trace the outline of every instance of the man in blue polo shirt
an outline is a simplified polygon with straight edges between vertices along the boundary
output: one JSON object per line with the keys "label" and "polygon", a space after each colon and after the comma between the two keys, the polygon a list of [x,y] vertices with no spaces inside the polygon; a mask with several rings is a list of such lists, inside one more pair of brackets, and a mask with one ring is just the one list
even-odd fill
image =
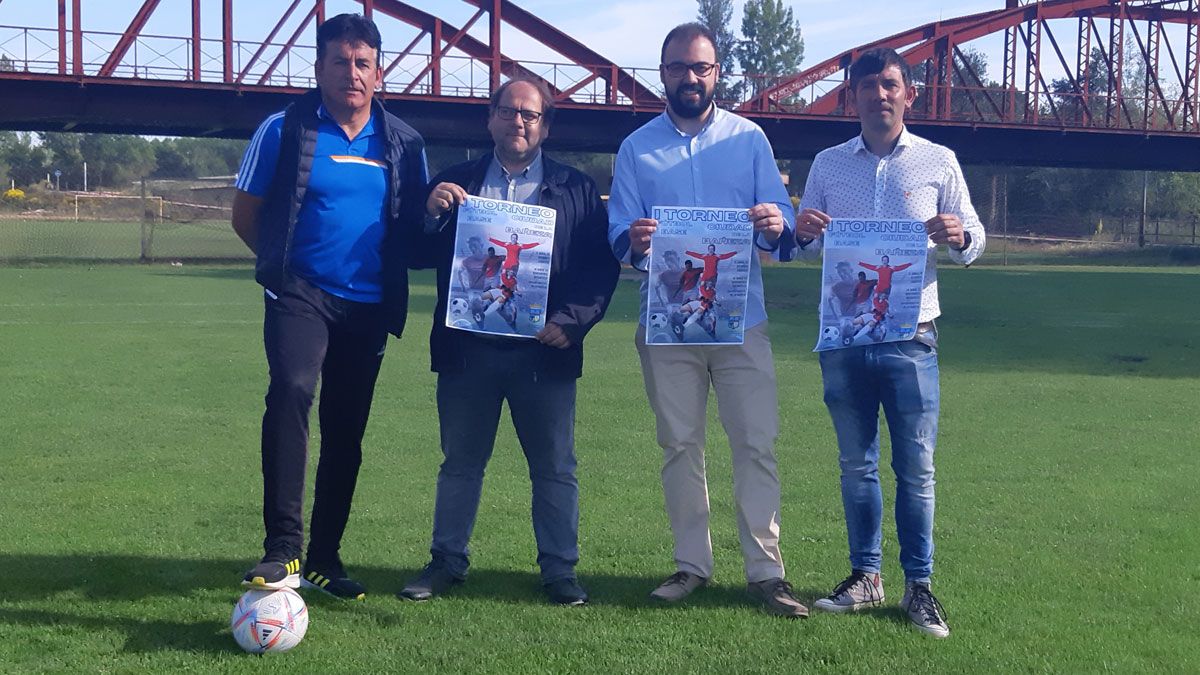
{"label": "man in blue polo shirt", "polygon": [[[361,444],[388,332],[400,336],[406,316],[409,245],[421,231],[426,170],[422,138],[372,97],[383,75],[378,58],[382,40],[374,23],[358,15],[344,14],[329,19],[317,29],[316,89],[262,123],[248,146],[238,176],[232,227],[257,257],[256,279],[265,289],[264,341],[270,377],[262,428],[262,467],[264,483],[265,556],[244,578],[243,586],[266,589],[312,587],[342,598],[362,599],[366,589],[348,577],[338,554],[362,458]],[[303,569],[300,560],[303,538],[302,512],[309,414],[319,377],[323,381],[319,414],[321,442],[308,550]]]}

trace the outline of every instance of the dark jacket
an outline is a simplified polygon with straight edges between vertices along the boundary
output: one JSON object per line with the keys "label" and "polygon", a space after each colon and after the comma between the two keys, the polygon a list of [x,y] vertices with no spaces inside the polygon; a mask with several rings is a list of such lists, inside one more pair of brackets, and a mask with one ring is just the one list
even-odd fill
{"label": "dark jacket", "polygon": [[[422,231],[426,175],[423,140],[415,130],[390,113],[375,98],[372,108],[377,124],[382,123],[385,142],[385,158],[389,179],[386,216],[386,228],[383,244],[383,304],[389,332],[399,337],[406,321],[408,293],[408,268],[412,243]],[[296,221],[306,192],[314,158],[319,120],[317,113],[321,100],[319,91],[314,90],[303,95],[286,109],[276,172],[265,195],[257,242],[256,280],[266,288],[280,289],[291,262],[290,257]]]}
{"label": "dark jacket", "polygon": [[[602,318],[615,288],[619,273],[619,264],[613,256],[607,238],[607,212],[593,180],[581,172],[543,155],[544,176],[537,203],[557,211],[547,305],[547,322],[558,324],[571,341],[571,347],[559,349],[521,338],[495,338],[449,328],[445,324],[447,300],[457,227],[457,209],[437,232],[429,236],[424,263],[437,269],[437,302],[430,339],[431,367],[434,372],[453,374],[466,369],[466,355],[479,341],[501,339],[512,342],[514,348],[538,349],[541,353],[539,374],[578,378],[582,374],[583,340],[588,331]],[[453,166],[432,179],[425,197],[440,182],[450,182],[462,186],[469,194],[478,195],[493,154],[488,152],[478,160]]]}

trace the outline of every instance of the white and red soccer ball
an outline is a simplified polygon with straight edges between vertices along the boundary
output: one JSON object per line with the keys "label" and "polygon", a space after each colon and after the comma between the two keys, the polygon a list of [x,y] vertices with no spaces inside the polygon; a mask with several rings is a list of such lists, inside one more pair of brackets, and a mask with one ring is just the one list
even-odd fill
{"label": "white and red soccer ball", "polygon": [[306,603],[293,589],[279,590],[249,590],[241,597],[235,606],[231,616],[231,629],[235,640],[242,649],[251,653],[284,652],[298,645],[307,631],[309,619]]}

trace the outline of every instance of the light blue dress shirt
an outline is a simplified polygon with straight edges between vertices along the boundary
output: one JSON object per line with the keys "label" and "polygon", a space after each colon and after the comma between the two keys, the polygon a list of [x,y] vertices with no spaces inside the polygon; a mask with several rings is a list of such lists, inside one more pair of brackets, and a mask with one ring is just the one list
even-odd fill
{"label": "light blue dress shirt", "polygon": [[543,181],[544,169],[542,155],[539,151],[532,162],[523,171],[510,175],[494,154],[481,185],[479,196],[487,198],[527,204],[537,204],[539,200],[539,189]]}
{"label": "light blue dress shirt", "polygon": [[[773,151],[762,129],[749,120],[716,107],[711,119],[697,135],[690,136],[680,131],[666,112],[641,127],[624,140],[617,156],[609,204],[609,241],[617,258],[644,270],[650,257],[631,261],[628,231],[634,220],[650,217],[654,206],[682,206],[748,209],[760,203],[776,203],[785,219],[785,231],[779,241],[791,242],[794,230],[794,211],[774,160]],[[759,258],[753,255],[751,266],[744,326],[748,329],[766,320]],[[639,322],[645,323],[648,279],[643,279],[641,286],[641,307]],[[759,243],[756,237],[759,249],[776,251]]]}

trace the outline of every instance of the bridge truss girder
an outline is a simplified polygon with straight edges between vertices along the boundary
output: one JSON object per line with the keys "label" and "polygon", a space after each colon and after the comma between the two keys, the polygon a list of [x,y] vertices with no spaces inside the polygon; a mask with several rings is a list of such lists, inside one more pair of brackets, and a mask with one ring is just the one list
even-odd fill
{"label": "bridge truss girder", "polygon": [[[387,52],[389,73],[424,40],[428,40],[429,61],[407,81],[391,82],[387,93],[439,96],[447,59],[463,57],[451,54],[452,49],[466,55],[474,64],[485,65],[488,71],[485,95],[506,77],[521,76],[545,80],[555,96],[564,101],[587,86],[604,85],[603,103],[615,104],[628,102],[661,109],[660,96],[621,67],[508,0],[462,0],[478,10],[462,28],[400,0],[356,0],[371,18],[387,17],[415,28],[420,32],[400,54]],[[318,25],[325,20],[325,0],[290,0],[282,10],[266,38],[249,44],[254,53],[245,63],[238,63],[238,50],[247,43],[233,40],[233,24],[237,1],[221,0],[222,30],[220,41],[221,84],[237,87],[252,85],[269,86],[281,63],[303,46],[300,38],[314,22]],[[136,78],[138,65],[129,63],[130,50],[142,39],[161,38],[143,31],[162,0],[144,0],[127,26],[119,36],[102,64],[89,73],[83,50],[90,33],[84,30],[83,0],[58,0],[57,76],[93,79],[128,76],[131,68]],[[570,82],[553,82],[502,52],[501,25],[506,23],[547,48],[566,58],[582,75]],[[214,82],[202,76],[203,42],[210,42],[201,36],[201,0],[189,0],[191,23],[189,57],[181,83]],[[282,41],[275,40],[298,8],[308,10],[290,36]],[[468,32],[476,22],[486,17],[489,40],[484,42]],[[274,52],[274,59],[262,70],[266,53]]]}
{"label": "bridge truss girder", "polygon": [[[1022,4],[1009,0],[1004,8],[928,24],[845,51],[775,85],[739,107],[742,112],[791,112],[821,115],[849,114],[848,67],[865,50],[883,46],[897,50],[925,81],[914,115],[922,119],[994,124],[1032,124],[1074,127],[1200,132],[1200,11],[1195,0],[1050,0]],[[971,41],[1000,32],[1005,36],[1000,86],[987,86],[958,48]],[[1069,63],[1054,29],[1067,19],[1077,19],[1075,64]],[[1166,26],[1182,26],[1187,46],[1173,44]],[[1102,93],[1092,90],[1097,65],[1104,70],[1105,85]],[[1065,87],[1047,81],[1047,72],[1059,69],[1065,74]],[[1141,82],[1128,82],[1127,71],[1133,64],[1145,72]],[[807,91],[814,91],[813,100],[795,105],[787,102]],[[1093,109],[1098,96],[1103,99],[1103,109]],[[821,82],[830,83],[826,90],[814,89]],[[1137,59],[1136,64],[1126,63],[1127,54]]]}

